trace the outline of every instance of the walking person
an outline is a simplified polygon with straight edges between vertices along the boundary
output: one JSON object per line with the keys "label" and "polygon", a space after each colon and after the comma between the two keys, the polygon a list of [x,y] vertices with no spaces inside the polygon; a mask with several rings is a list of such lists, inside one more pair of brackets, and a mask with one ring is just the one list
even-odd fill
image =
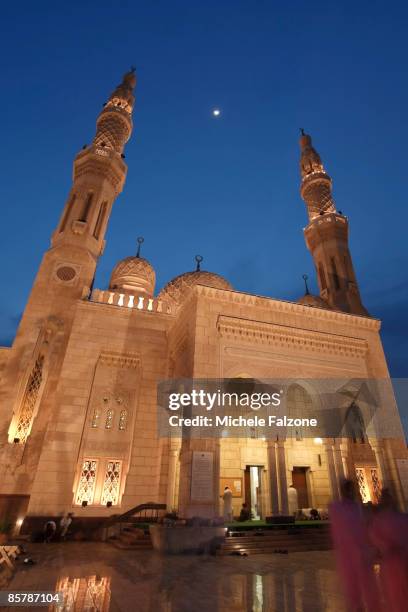
{"label": "walking person", "polygon": [[365,610],[369,612],[380,612],[379,595],[373,567],[366,524],[363,517],[361,504],[357,502],[354,484],[352,480],[344,480],[341,486],[341,500],[333,503],[329,506],[329,515],[332,535],[338,570],[343,586],[347,602],[347,611],[354,612]]}
{"label": "walking person", "polygon": [[370,538],[373,545],[378,551],[380,559],[380,582],[388,612],[405,612],[408,608],[408,516],[398,512],[396,505],[388,489],[384,488],[382,492],[378,508],[373,517],[370,527]]}

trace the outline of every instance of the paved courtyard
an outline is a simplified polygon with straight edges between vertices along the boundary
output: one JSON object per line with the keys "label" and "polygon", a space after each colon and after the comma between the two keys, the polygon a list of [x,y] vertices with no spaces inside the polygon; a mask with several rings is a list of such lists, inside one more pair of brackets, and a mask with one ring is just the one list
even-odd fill
{"label": "paved courtyard", "polygon": [[257,612],[344,612],[345,608],[338,584],[332,552],[317,552],[267,555],[255,555],[251,557],[173,556],[164,557],[152,551],[122,551],[101,543],[67,543],[63,544],[33,544],[28,546],[30,554],[38,562],[33,566],[25,566],[18,560],[18,568],[9,586],[8,590],[63,590],[66,604],[58,610],[103,612],[230,612],[250,611]]}

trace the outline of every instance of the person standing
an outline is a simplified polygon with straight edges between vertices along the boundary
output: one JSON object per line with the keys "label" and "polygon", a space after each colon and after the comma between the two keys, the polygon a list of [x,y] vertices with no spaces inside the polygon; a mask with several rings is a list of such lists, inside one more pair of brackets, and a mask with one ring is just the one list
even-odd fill
{"label": "person standing", "polygon": [[223,512],[224,518],[225,521],[230,522],[233,520],[232,495],[233,497],[232,490],[227,486],[226,485],[222,498],[223,498],[224,506]]}
{"label": "person standing", "polygon": [[56,531],[56,525],[55,521],[51,520],[50,520],[48,521],[47,521],[44,527],[44,542],[48,543],[52,541],[54,538]]}
{"label": "person standing", "polygon": [[59,525],[60,529],[60,539],[65,540],[68,530],[72,522],[72,518],[73,514],[72,513],[68,513],[68,514],[62,517]]}
{"label": "person standing", "polygon": [[294,516],[297,514],[298,510],[298,494],[296,489],[293,484],[291,484],[288,490],[288,497],[289,515]]}

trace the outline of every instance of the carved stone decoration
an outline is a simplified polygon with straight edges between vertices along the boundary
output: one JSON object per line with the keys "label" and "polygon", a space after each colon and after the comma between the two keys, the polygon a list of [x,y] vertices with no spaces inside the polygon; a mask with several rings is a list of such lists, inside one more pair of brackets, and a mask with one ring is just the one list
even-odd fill
{"label": "carved stone decoration", "polygon": [[44,326],[42,342],[43,345],[49,345],[56,334],[59,334],[63,332],[64,324],[63,320],[55,316],[51,315],[46,320]]}
{"label": "carved stone decoration", "polygon": [[56,282],[61,285],[72,286],[76,284],[81,270],[81,266],[74,264],[70,262],[62,261],[58,261],[55,265],[52,277],[54,282]]}
{"label": "carved stone decoration", "polygon": [[103,351],[100,355],[99,359],[100,363],[116,367],[125,368],[136,368],[140,366],[140,356],[135,354],[127,353],[119,353],[107,351]]}
{"label": "carved stone decoration", "polygon": [[309,330],[296,329],[287,326],[269,323],[264,323],[248,320],[238,320],[225,316],[220,316],[218,322],[218,331],[221,336],[244,342],[274,344],[295,349],[302,348],[306,350],[338,354],[364,358],[368,350],[367,340],[339,336],[337,335]]}

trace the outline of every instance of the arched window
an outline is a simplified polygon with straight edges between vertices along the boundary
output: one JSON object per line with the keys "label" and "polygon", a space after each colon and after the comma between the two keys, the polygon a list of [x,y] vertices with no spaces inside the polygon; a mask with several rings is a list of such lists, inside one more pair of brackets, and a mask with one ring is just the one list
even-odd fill
{"label": "arched window", "polygon": [[340,280],[338,274],[336,263],[336,262],[333,256],[331,259],[332,271],[333,278],[335,287],[337,290],[340,289]]}
{"label": "arched window", "polygon": [[103,224],[107,207],[107,203],[108,202],[104,201],[101,206],[98,215],[97,220],[95,225],[94,234],[93,234],[96,239],[99,239],[100,234]]}
{"label": "arched window", "polygon": [[98,459],[84,459],[80,476],[77,489],[76,504],[82,504],[85,500],[88,505],[92,504],[94,498],[98,463]]}
{"label": "arched window", "polygon": [[127,416],[128,418],[127,410],[121,410],[119,418],[119,430],[126,430],[127,424]]}
{"label": "arched window", "polygon": [[318,267],[320,282],[322,290],[323,290],[327,289],[327,285],[326,278],[324,270],[323,265],[320,263]]}
{"label": "arched window", "polygon": [[349,437],[354,443],[358,442],[365,443],[367,440],[364,421],[361,411],[358,405],[353,402],[350,406],[347,411],[345,420],[347,437]]}
{"label": "arched window", "polygon": [[21,443],[25,443],[30,433],[34,417],[34,413],[38,398],[41,385],[43,378],[43,371],[44,357],[40,355],[37,359],[33,369],[29,377],[23,399],[14,437],[16,439]]}
{"label": "arched window", "polygon": [[93,197],[93,193],[89,191],[86,197],[81,215],[79,221],[83,222],[87,221],[90,210],[92,203]]}
{"label": "arched window", "polygon": [[61,234],[64,230],[75,201],[77,195],[73,194],[68,203],[66,207],[60,227],[60,232]]}
{"label": "arched window", "polygon": [[102,492],[101,500],[101,504],[105,505],[110,502],[114,505],[118,504],[120,488],[121,466],[121,461],[116,461],[112,460],[107,462]]}
{"label": "arched window", "polygon": [[[303,387],[297,384],[294,384],[289,387],[287,394],[287,413],[289,417],[294,419],[311,418],[312,414],[313,403],[311,397]],[[294,434],[297,440],[303,440],[302,429],[303,428],[299,427],[295,429]]]}
{"label": "arched window", "polygon": [[91,426],[92,428],[96,428],[99,426],[101,413],[101,409],[99,408],[95,408],[93,414]]}
{"label": "arched window", "polygon": [[105,428],[108,429],[112,429],[113,425],[114,413],[113,409],[108,409],[106,413]]}

